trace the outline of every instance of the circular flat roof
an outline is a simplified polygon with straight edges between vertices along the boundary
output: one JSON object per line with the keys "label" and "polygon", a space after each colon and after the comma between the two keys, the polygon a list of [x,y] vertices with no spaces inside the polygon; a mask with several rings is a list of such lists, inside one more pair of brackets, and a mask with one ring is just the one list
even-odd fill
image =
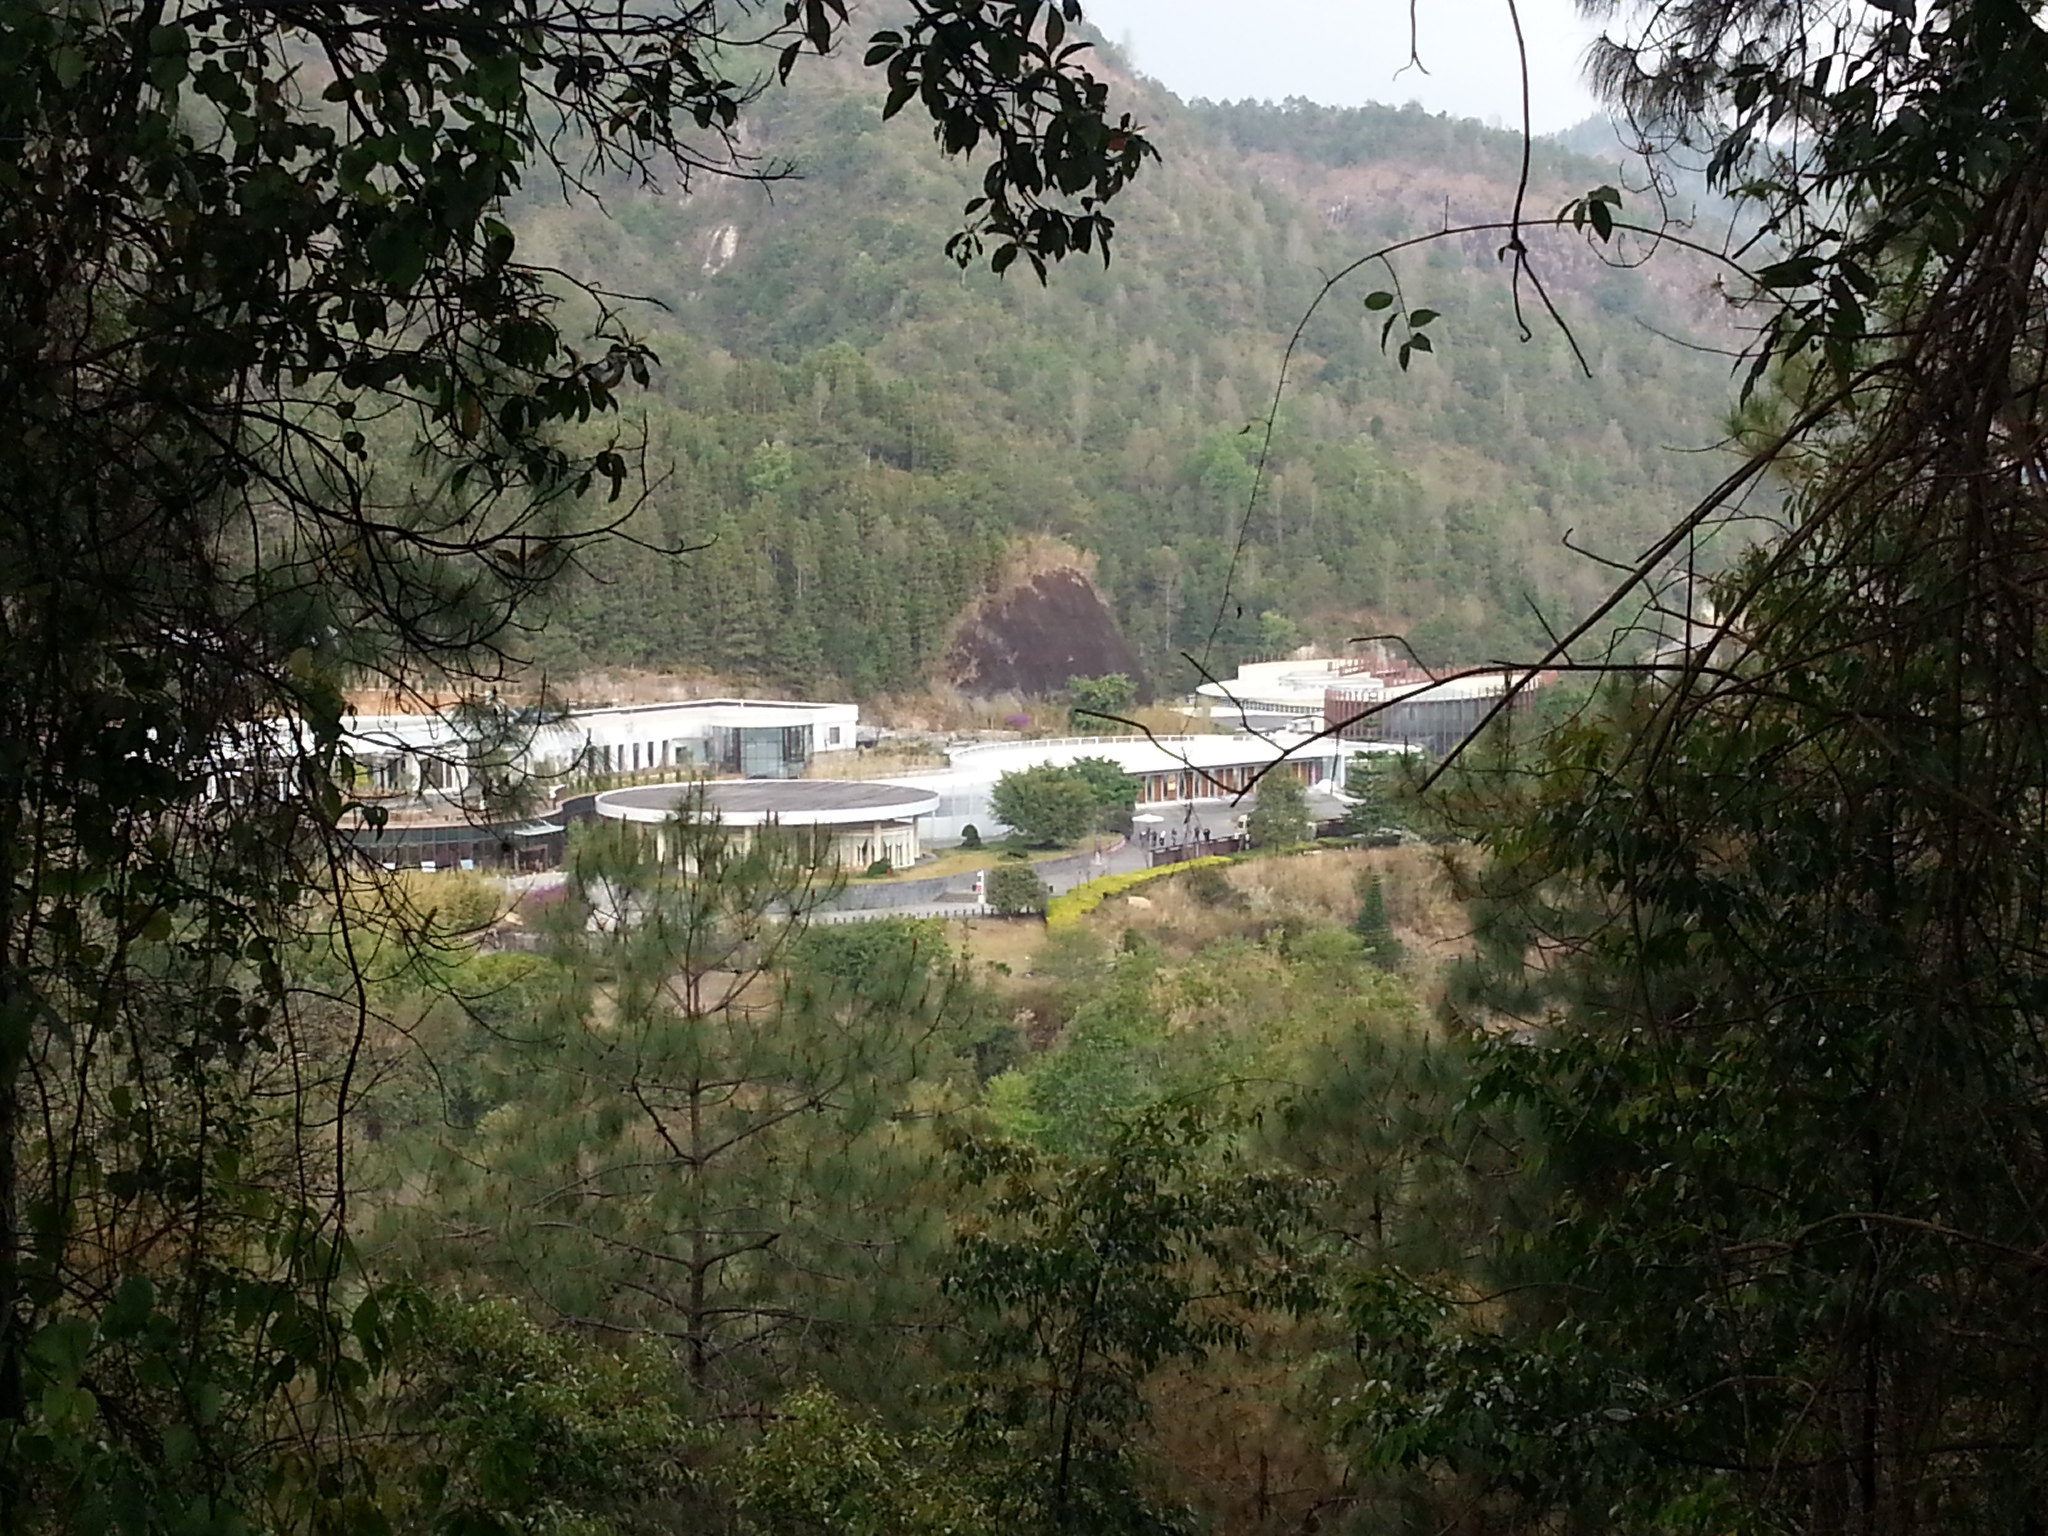
{"label": "circular flat roof", "polygon": [[757,826],[771,821],[790,826],[821,826],[859,824],[904,819],[936,811],[937,793],[893,784],[824,780],[746,780],[740,781],[683,782],[610,791],[599,795],[593,806],[599,817],[651,823],[666,820],[682,804],[701,792],[706,806],[730,826]]}

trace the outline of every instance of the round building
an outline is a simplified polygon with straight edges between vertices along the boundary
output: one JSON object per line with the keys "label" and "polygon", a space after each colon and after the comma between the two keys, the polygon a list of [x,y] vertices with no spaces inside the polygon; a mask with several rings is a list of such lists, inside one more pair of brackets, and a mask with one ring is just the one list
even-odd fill
{"label": "round building", "polygon": [[599,818],[661,825],[680,810],[700,807],[734,835],[751,836],[753,829],[765,826],[822,830],[830,835],[832,855],[842,867],[860,871],[883,859],[899,870],[915,863],[922,854],[918,822],[938,808],[936,792],[884,783],[785,779],[781,780],[693,781],[613,790],[597,796],[592,809]]}

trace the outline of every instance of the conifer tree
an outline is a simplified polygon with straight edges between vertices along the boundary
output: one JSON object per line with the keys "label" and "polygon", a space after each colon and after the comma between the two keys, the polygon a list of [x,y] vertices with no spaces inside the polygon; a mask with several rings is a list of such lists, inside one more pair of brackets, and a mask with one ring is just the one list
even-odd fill
{"label": "conifer tree", "polygon": [[1387,911],[1381,875],[1375,872],[1360,877],[1358,884],[1360,905],[1351,930],[1365,944],[1367,957],[1381,970],[1397,970],[1405,957],[1404,947],[1394,933]]}
{"label": "conifer tree", "polygon": [[1290,846],[1301,843],[1308,834],[1308,812],[1304,785],[1289,770],[1289,765],[1283,761],[1270,769],[1259,779],[1253,808],[1247,820],[1247,833],[1252,847],[1264,849]]}
{"label": "conifer tree", "polygon": [[809,1360],[834,1333],[885,1319],[899,1295],[892,1269],[924,1227],[914,1189],[922,1160],[894,1123],[919,1087],[966,1073],[971,1010],[942,947],[905,966],[900,944],[856,973],[802,964],[804,919],[833,887],[824,850],[794,835],[736,836],[705,815],[686,813],[654,830],[608,823],[577,841],[572,876],[579,898],[554,934],[565,979],[545,1017],[525,1037],[508,1041],[498,1066],[520,1089],[444,1161],[434,1204],[470,1234],[461,1260],[530,1297],[549,1314],[591,1329],[669,1339],[696,1391],[743,1402],[801,1356]]}

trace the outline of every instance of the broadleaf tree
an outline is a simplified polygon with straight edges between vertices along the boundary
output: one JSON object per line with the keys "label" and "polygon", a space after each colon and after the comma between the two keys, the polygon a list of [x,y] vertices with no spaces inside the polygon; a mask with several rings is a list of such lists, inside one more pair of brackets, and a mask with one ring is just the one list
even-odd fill
{"label": "broadleaf tree", "polygon": [[1694,151],[1776,246],[1744,292],[1758,330],[1740,428],[1753,454],[1659,546],[1675,554],[1757,477],[1782,472],[1783,527],[1726,571],[1674,636],[1501,780],[1451,799],[1479,830],[1486,859],[1471,879],[1481,953],[1453,1004],[1484,1065],[1472,1103],[1514,1126],[1534,1208],[1501,1231],[1482,1283],[1504,1303],[1493,1319],[1395,1284],[1360,1309],[1362,1346],[1376,1329],[1405,1341],[1360,1442],[1435,1467],[1478,1468],[1532,1520],[1599,1511],[1631,1527],[1815,1532],[2026,1528],[2044,1504],[2043,1396],[2025,1367],[2048,1338],[2041,1298],[2043,1021],[2042,653],[2044,288],[2048,41],[2026,9],[1954,0],[1857,12],[1733,1],[1624,14],[1595,71],[1636,118],[1651,151]]}
{"label": "broadleaf tree", "polygon": [[[13,744],[0,762],[0,1527],[117,1516],[129,1529],[234,1527],[262,1487],[275,1521],[313,1521],[355,1506],[345,1440],[293,1460],[280,1451],[309,1421],[286,1410],[312,1392],[343,1416],[385,1346],[372,1326],[352,1336],[334,1298],[347,1269],[348,1116],[373,989],[357,978],[323,998],[298,992],[280,957],[313,902],[345,910],[335,828],[351,810],[341,723],[347,689],[366,683],[478,692],[532,628],[531,600],[633,507],[643,465],[637,432],[606,420],[656,363],[619,304],[521,255],[515,199],[549,191],[775,172],[740,154],[736,127],[759,74],[837,47],[853,23],[837,0],[802,0],[762,18],[747,5],[600,9],[566,0],[471,0],[386,7],[5,0],[0,12],[0,397],[10,429],[0,453],[0,698]],[[983,183],[951,248],[956,260],[1033,265],[1108,247],[1105,205],[1152,152],[1066,34],[1074,10],[996,0],[913,0],[906,23],[874,44],[890,112],[916,105],[948,152],[985,154]]]}
{"label": "broadleaf tree", "polygon": [[1309,817],[1305,787],[1283,762],[1264,774],[1259,780],[1252,808],[1246,819],[1247,835],[1253,848],[1279,848],[1301,843],[1309,834]]}
{"label": "broadleaf tree", "polygon": [[996,817],[1029,843],[1040,846],[1055,846],[1075,842],[1096,827],[1102,807],[1090,780],[1066,767],[1054,764],[1041,764],[1002,774],[990,795],[990,806]]}

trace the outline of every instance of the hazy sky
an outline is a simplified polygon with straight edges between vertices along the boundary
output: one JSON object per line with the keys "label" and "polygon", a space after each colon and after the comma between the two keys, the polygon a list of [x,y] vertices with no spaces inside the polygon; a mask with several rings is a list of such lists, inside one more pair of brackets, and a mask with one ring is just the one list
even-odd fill
{"label": "hazy sky", "polygon": [[[1303,97],[1333,105],[1417,100],[1428,108],[1514,126],[1519,124],[1519,73],[1506,0],[1415,0],[1418,43],[1427,74],[1412,68],[1398,74],[1408,57],[1408,0],[1166,0],[1083,0],[1086,16],[1108,39],[1129,45],[1137,68],[1184,97],[1222,99]],[[1533,127],[1540,133],[1569,127],[1597,109],[1581,82],[1580,60],[1597,29],[1579,19],[1572,0],[1519,0],[1529,55]]]}

